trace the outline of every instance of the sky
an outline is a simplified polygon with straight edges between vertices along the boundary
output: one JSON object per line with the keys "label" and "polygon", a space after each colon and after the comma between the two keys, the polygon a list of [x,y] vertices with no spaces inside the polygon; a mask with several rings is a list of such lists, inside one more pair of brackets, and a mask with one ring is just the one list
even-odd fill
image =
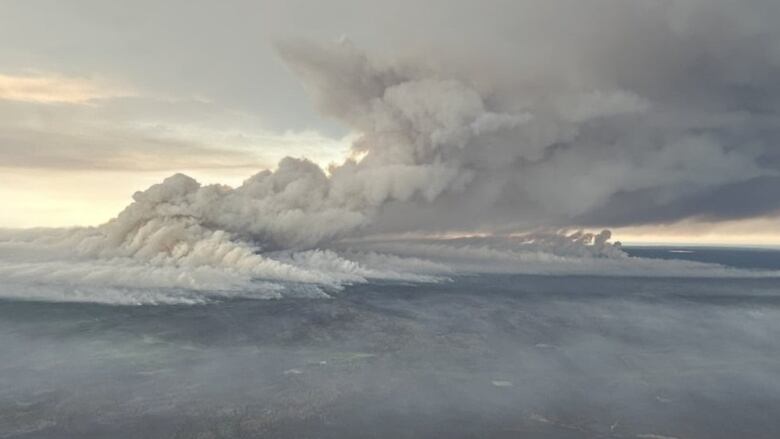
{"label": "sky", "polygon": [[[480,233],[557,228],[612,229],[615,238],[630,242],[780,245],[780,118],[780,4],[773,0],[557,1],[225,1],[86,1],[0,0],[0,201],[0,227],[99,225],[118,215],[143,190],[178,172],[204,183],[246,188],[193,204],[196,217],[229,231],[280,246],[306,246],[349,233]],[[200,193],[189,182],[178,178],[159,191]],[[288,185],[291,178],[303,189],[267,195],[258,187]],[[300,210],[313,222],[289,220]],[[251,177],[264,169],[277,171],[269,177]],[[287,224],[309,231],[305,236],[288,230]],[[217,217],[212,208],[235,214]]]}

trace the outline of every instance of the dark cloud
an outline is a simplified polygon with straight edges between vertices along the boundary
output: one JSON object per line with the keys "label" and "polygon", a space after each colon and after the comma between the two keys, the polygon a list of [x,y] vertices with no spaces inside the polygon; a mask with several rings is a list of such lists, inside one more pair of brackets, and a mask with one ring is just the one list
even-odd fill
{"label": "dark cloud", "polygon": [[665,203],[659,201],[659,189],[649,189],[615,194],[606,205],[576,219],[577,222],[586,225],[602,225],[621,226],[647,224],[668,223],[691,217],[712,221],[730,220],[775,215],[780,211],[780,176],[765,176],[720,186]]}

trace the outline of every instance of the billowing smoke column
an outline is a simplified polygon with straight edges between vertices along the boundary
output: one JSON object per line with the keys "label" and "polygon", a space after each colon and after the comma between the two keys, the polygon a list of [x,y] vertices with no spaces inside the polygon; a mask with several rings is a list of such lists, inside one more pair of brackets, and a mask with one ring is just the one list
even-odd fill
{"label": "billowing smoke column", "polygon": [[[641,110],[643,103],[633,95],[594,95],[578,105],[562,107],[561,115],[539,122],[540,117],[527,112],[492,111],[478,92],[460,81],[436,78],[433,73],[404,73],[396,69],[378,67],[347,41],[326,47],[303,43],[281,44],[279,53],[311,89],[323,114],[337,118],[360,135],[353,146],[360,160],[349,160],[326,171],[304,159],[284,158],[275,171],[261,171],[236,189],[215,185],[202,187],[188,176],[176,175],[134,196],[135,201],[116,218],[79,243],[78,251],[95,256],[132,256],[147,260],[169,255],[178,259],[189,257],[202,242],[227,240],[246,243],[261,251],[313,248],[362,231],[406,231],[439,226],[437,218],[429,224],[374,226],[388,204],[393,210],[426,208],[445,198],[465,205],[475,198],[485,203],[481,210],[493,212],[496,204],[508,202],[494,195],[514,185],[519,162],[538,158],[542,149],[568,135],[565,127],[539,128],[552,122],[564,126],[567,118],[580,122],[596,116]],[[482,197],[472,192],[476,189],[494,196]],[[470,229],[480,224],[460,224]]]}
{"label": "billowing smoke column", "polygon": [[216,231],[227,232],[231,237],[252,243],[263,251],[296,248],[310,248],[340,237],[348,236],[370,223],[382,206],[390,202],[432,202],[447,192],[461,192],[475,176],[470,155],[491,136],[504,131],[515,130],[528,120],[529,115],[490,112],[478,92],[454,80],[407,79],[394,72],[375,69],[366,58],[346,42],[326,50],[307,46],[283,46],[281,52],[295,70],[317,87],[319,103],[326,113],[338,117],[362,135],[353,146],[363,157],[331,168],[328,175],[316,165],[304,159],[284,158],[275,171],[261,171],[236,189],[218,186],[201,187],[190,178],[179,174],[134,196],[135,201],[114,220],[102,227],[103,237],[89,244],[87,251],[112,252],[123,248],[146,259],[162,251],[173,252],[177,243],[202,240]]}
{"label": "billowing smoke column", "polygon": [[[181,289],[270,297],[292,294],[323,295],[327,289],[372,278],[432,281],[462,270],[555,273],[651,274],[655,271],[679,274],[734,275],[729,270],[700,264],[650,262],[628,258],[618,246],[608,243],[611,234],[553,233],[557,226],[570,226],[578,216],[591,214],[612,192],[600,191],[610,182],[620,190],[647,188],[656,177],[627,169],[625,160],[589,168],[587,172],[606,175],[579,185],[576,176],[564,175],[567,161],[579,159],[571,145],[593,121],[620,120],[648,111],[650,104],[636,94],[620,90],[555,94],[536,104],[510,105],[465,83],[423,68],[380,66],[346,42],[323,46],[304,43],[281,43],[279,53],[310,90],[323,114],[341,121],[359,135],[353,146],[356,158],[325,170],[305,159],[284,158],[274,171],[261,171],[236,188],[217,185],[203,186],[181,173],[134,195],[134,202],[108,223],[94,228],[19,233],[10,231],[2,237],[0,275],[22,296],[135,303],[183,300]],[[684,136],[671,142],[675,152],[656,151],[648,163],[672,181],[681,171],[673,156],[681,151],[713,151],[712,166],[730,172],[755,166],[741,156],[726,154],[705,139]],[[501,233],[495,237],[424,240],[372,238],[400,233],[481,229]],[[574,196],[562,198],[551,175],[566,183]],[[580,150],[587,151],[589,139],[585,136]],[[52,294],[51,285],[66,285]],[[120,288],[107,296],[106,287]]]}
{"label": "billowing smoke column", "polygon": [[[275,171],[261,171],[236,189],[215,185],[202,187],[192,178],[179,174],[134,195],[134,202],[115,219],[81,237],[76,247],[80,253],[102,257],[131,256],[146,260],[171,257],[176,259],[191,258],[210,263],[205,256],[197,256],[204,242],[240,241],[262,251],[310,248],[352,234],[370,224],[382,207],[389,202],[432,202],[447,192],[462,192],[475,175],[470,154],[491,136],[504,131],[515,130],[528,120],[529,115],[490,112],[478,92],[455,80],[406,79],[394,72],[379,70],[347,42],[326,49],[303,45],[282,47],[281,52],[291,65],[322,92],[317,98],[326,114],[334,115],[362,134],[353,147],[364,156],[359,161],[351,160],[326,172],[306,159],[284,158]],[[229,258],[215,247],[210,251],[219,259]]]}

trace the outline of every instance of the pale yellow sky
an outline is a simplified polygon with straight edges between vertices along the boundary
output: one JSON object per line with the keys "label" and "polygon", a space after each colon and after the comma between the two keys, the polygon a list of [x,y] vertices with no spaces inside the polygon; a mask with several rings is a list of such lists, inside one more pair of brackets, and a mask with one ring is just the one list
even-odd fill
{"label": "pale yellow sky", "polygon": [[0,227],[16,228],[39,227],[53,227],[100,224],[114,216],[131,201],[132,194],[137,190],[160,181],[165,175],[153,172],[145,173],[132,172],[88,171],[83,172],[19,169],[0,169],[0,197],[6,207],[0,211]]}
{"label": "pale yellow sky", "polygon": [[646,245],[654,244],[730,245],[769,246],[775,247],[780,246],[780,218],[758,218],[750,219],[716,222],[696,221],[684,221],[673,224],[616,228],[612,229],[614,240],[618,240],[627,244]]}
{"label": "pale yellow sky", "polygon": [[[194,178],[202,184],[223,184],[235,187],[251,176],[266,168],[250,166],[243,167],[207,168],[203,167],[148,171],[138,170],[83,170],[19,168],[5,168],[0,165],[0,197],[5,207],[0,212],[0,228],[59,227],[96,225],[101,224],[114,217],[132,201],[132,194],[159,182],[174,173],[181,172]],[[350,146],[346,142],[339,154],[319,154],[317,163],[323,167],[340,160]],[[275,162],[282,157],[270,157],[268,162]]]}
{"label": "pale yellow sky", "polygon": [[134,96],[134,92],[119,86],[110,84],[104,80],[98,79],[72,78],[55,74],[39,72],[29,72],[25,74],[17,75],[0,74],[0,99],[5,100],[21,101],[43,103],[62,103],[83,104],[95,99],[102,99],[126,96]]}

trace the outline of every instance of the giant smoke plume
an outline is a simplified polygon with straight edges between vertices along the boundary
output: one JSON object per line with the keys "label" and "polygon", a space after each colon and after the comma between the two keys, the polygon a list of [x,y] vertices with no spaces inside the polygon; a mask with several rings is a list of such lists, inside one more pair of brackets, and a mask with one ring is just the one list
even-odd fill
{"label": "giant smoke plume", "polygon": [[[351,158],[326,170],[303,158],[284,158],[275,170],[261,171],[236,188],[202,184],[181,173],[134,195],[132,203],[115,218],[99,227],[49,230],[5,231],[0,236],[0,274],[6,295],[61,300],[84,300],[116,303],[199,302],[212,295],[268,297],[325,296],[347,284],[374,278],[432,282],[462,273],[490,271],[550,274],[589,274],[742,276],[748,273],[705,264],[653,261],[627,257],[618,244],[611,244],[609,231],[594,234],[571,231],[594,223],[600,208],[630,191],[657,190],[659,179],[670,184],[684,184],[688,191],[702,190],[737,175],[764,175],[750,157],[725,149],[705,134],[682,131],[651,150],[620,126],[636,126],[644,117],[657,119],[651,100],[621,88],[559,91],[518,101],[504,98],[457,75],[449,76],[426,64],[390,63],[371,59],[346,40],[331,44],[282,42],[277,51],[293,72],[300,77],[324,115],[345,124],[356,135]],[[595,163],[592,158],[599,140],[624,149]],[[687,160],[696,155],[707,156],[707,161]]]}

